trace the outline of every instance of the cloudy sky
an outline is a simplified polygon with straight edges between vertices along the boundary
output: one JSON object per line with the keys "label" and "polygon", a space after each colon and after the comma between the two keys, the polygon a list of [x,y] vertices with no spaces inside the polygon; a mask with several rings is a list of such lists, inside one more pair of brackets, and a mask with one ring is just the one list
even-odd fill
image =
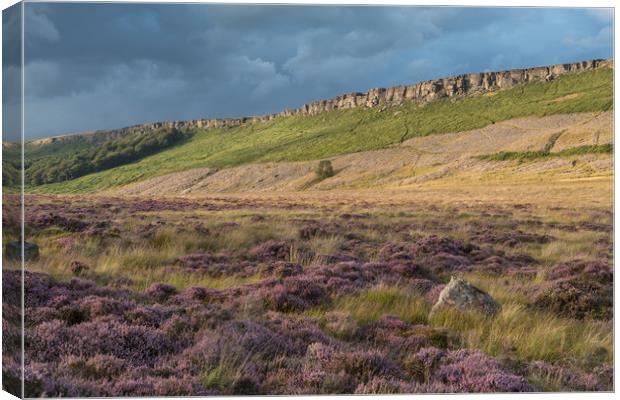
{"label": "cloudy sky", "polygon": [[[493,8],[454,8],[218,5],[80,4],[26,3],[25,23],[26,136],[32,138],[72,132],[120,127],[142,122],[253,115],[274,112],[348,92],[415,82],[450,75],[612,57],[613,13],[611,9]],[[19,68],[4,60],[5,76]],[[5,137],[10,136],[11,128],[4,123]]]}

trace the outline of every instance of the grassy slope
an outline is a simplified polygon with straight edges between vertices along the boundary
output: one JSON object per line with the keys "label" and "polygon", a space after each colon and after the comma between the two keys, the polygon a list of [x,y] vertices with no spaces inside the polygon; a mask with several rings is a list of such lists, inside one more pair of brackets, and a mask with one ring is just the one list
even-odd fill
{"label": "grassy slope", "polygon": [[610,110],[613,105],[613,69],[603,69],[574,75],[566,75],[553,82],[543,82],[524,85],[489,95],[471,97],[459,100],[442,100],[422,106],[407,104],[385,110],[364,108],[348,110],[339,110],[308,117],[299,116],[280,118],[269,122],[224,129],[203,130],[186,143],[131,164],[82,177],[71,181],[32,188],[32,192],[63,193],[83,193],[105,189],[168,173],[201,167],[220,168],[255,162],[313,160],[347,153],[385,148],[412,137],[475,129],[495,122],[523,116],[540,116],[565,113]]}

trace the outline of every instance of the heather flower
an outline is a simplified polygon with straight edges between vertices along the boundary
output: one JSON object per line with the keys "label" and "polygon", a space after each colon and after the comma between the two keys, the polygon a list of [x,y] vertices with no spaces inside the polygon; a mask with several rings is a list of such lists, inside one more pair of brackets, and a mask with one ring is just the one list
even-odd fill
{"label": "heather flower", "polygon": [[[367,382],[375,377],[394,378],[401,378],[402,372],[398,366],[376,351],[349,351],[330,345],[315,343],[308,347],[304,368],[305,384],[314,386],[322,393],[328,392],[333,393],[334,388],[330,385],[335,377],[340,383],[337,392],[350,392],[361,383]],[[331,388],[332,392],[325,389]]]}
{"label": "heather flower", "polygon": [[519,230],[515,230],[508,232],[497,232],[497,230],[493,229],[492,230],[488,230],[481,233],[472,235],[471,240],[482,243],[501,244],[510,247],[514,247],[523,243],[534,243],[543,244],[551,242],[554,238],[548,235],[542,235],[531,233],[526,233]]}
{"label": "heather flower", "polygon": [[446,352],[443,350],[432,347],[428,347],[430,348],[425,348],[420,350],[415,356],[415,357],[421,364],[424,368],[431,371],[444,356],[445,358]]}
{"label": "heather flower", "polygon": [[68,288],[72,290],[81,291],[89,289],[95,287],[95,282],[89,279],[77,278],[72,278],[70,282],[69,283]]}
{"label": "heather flower", "polygon": [[589,317],[601,319],[611,319],[613,312],[613,289],[611,285],[603,285],[594,281],[590,281],[583,279],[573,279],[571,280],[559,280],[543,286],[533,302],[535,307],[547,309],[559,315],[571,318],[584,318]]}
{"label": "heather flower", "polygon": [[251,258],[261,260],[285,260],[289,257],[290,251],[290,245],[283,241],[269,240],[256,246],[249,250],[248,254]]}
{"label": "heather flower", "polygon": [[170,285],[163,283],[153,283],[150,287],[146,289],[145,293],[153,297],[159,301],[163,301],[176,293],[176,288]]}
{"label": "heather flower", "polygon": [[297,354],[301,355],[305,354],[309,345],[315,343],[328,344],[335,343],[334,339],[324,333],[319,327],[315,321],[310,318],[296,315],[284,314],[272,312],[268,312],[266,316],[267,317],[266,326],[275,332],[287,338],[291,344],[289,355]]}
{"label": "heather flower", "polygon": [[419,257],[429,255],[435,255],[441,253],[449,254],[457,256],[464,256],[472,250],[473,246],[465,246],[462,241],[449,238],[441,238],[435,235],[431,235],[417,240],[411,247],[410,251],[415,257]]}
{"label": "heather flower", "polygon": [[276,278],[284,278],[292,276],[299,275],[303,273],[303,268],[300,264],[286,262],[282,261],[277,261],[273,263],[261,263],[258,267],[258,271],[261,275],[266,276],[272,276]]}
{"label": "heather flower", "polygon": [[550,281],[564,279],[576,279],[582,277],[583,279],[594,280],[603,283],[610,283],[613,279],[612,269],[610,265],[605,263],[572,261],[570,262],[560,263],[556,265],[546,274],[545,279]]}
{"label": "heather flower", "polygon": [[142,306],[144,305],[139,305],[134,308],[127,310],[124,315],[125,320],[129,323],[135,325],[141,325],[153,327],[159,327],[162,322],[164,318],[163,313],[159,310],[152,307]]}
{"label": "heather flower", "polygon": [[100,296],[88,296],[74,303],[77,307],[89,316],[90,318],[99,316],[116,315],[122,315],[126,310],[134,307],[133,303]]}
{"label": "heather flower", "polygon": [[63,358],[59,364],[60,368],[67,368],[75,374],[80,376],[85,379],[104,380],[108,380],[118,376],[124,372],[126,367],[126,362],[119,358],[111,355],[101,354],[97,354],[94,356],[89,358],[85,358],[72,355]]}
{"label": "heather flower", "polygon": [[190,287],[183,292],[180,296],[181,296],[185,299],[195,300],[200,301],[204,301],[208,299],[214,295],[214,291],[209,290],[205,288],[199,287]]}
{"label": "heather flower", "polygon": [[528,365],[527,369],[530,375],[558,382],[562,391],[601,391],[608,390],[612,385],[611,374],[604,372],[604,366],[595,371],[599,373],[586,373],[581,371],[552,364],[542,361],[534,361]]}
{"label": "heather flower", "polygon": [[534,389],[525,378],[504,371],[498,361],[487,356],[483,353],[477,350],[462,349],[448,353],[445,358],[441,366],[436,369],[431,376],[430,380],[437,381],[451,386],[461,392],[520,392],[533,391]]}
{"label": "heather flower", "polygon": [[329,298],[323,287],[317,284],[310,277],[292,277],[284,279],[283,283],[276,286],[266,291],[263,296],[265,302],[268,308],[278,311],[300,311],[323,303],[329,300]]}

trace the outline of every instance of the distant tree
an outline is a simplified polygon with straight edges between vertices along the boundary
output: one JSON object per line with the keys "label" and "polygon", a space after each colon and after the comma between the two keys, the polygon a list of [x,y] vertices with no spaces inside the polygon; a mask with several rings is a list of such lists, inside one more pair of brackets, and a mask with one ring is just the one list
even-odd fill
{"label": "distant tree", "polygon": [[334,175],[334,172],[332,164],[330,160],[324,160],[320,161],[317,168],[315,172],[317,176],[318,179],[323,180],[330,177]]}
{"label": "distant tree", "polygon": [[3,169],[2,174],[2,184],[7,187],[17,185],[21,180],[19,169],[15,167],[13,163],[7,161],[3,161],[2,165]]}
{"label": "distant tree", "polygon": [[[175,144],[184,138],[184,133],[175,128],[171,129],[161,129],[142,134],[137,133],[118,138],[97,147],[80,150],[69,156],[54,156],[44,157],[29,163],[26,169],[26,181],[35,185],[46,183],[59,182],[72,179],[95,172],[115,167],[135,161],[155,153]],[[10,177],[4,177],[5,181],[10,180]]]}

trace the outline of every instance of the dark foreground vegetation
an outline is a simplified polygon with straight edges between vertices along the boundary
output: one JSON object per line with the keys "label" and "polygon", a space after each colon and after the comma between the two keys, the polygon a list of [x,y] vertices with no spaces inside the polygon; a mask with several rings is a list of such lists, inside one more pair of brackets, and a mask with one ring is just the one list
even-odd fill
{"label": "dark foreground vegetation", "polygon": [[[40,259],[29,264],[25,277],[26,335],[26,396],[98,396],[258,394],[501,392],[524,391],[599,391],[612,389],[612,212],[607,210],[565,208],[541,209],[529,204],[498,206],[440,206],[432,204],[382,204],[356,199],[354,213],[336,200],[309,203],[294,199],[282,200],[221,198],[168,200],[72,197],[26,197],[28,240],[40,245]],[[448,310],[428,315],[451,275],[461,276],[487,292],[503,306],[496,316]],[[3,336],[6,349],[19,345],[19,271],[3,270]],[[19,360],[6,351],[3,362],[5,382],[16,382]],[[7,228],[13,221],[7,216],[3,222]]]}

